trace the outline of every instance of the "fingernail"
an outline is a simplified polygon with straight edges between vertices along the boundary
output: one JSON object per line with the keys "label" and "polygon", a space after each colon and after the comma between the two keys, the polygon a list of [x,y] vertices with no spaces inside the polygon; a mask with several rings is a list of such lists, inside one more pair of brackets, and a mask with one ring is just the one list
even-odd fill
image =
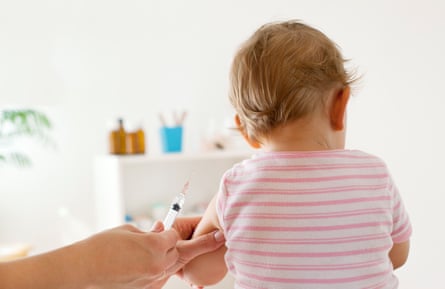
{"label": "fingernail", "polygon": [[217,242],[221,242],[225,240],[224,234],[220,231],[216,231],[214,235],[214,237]]}

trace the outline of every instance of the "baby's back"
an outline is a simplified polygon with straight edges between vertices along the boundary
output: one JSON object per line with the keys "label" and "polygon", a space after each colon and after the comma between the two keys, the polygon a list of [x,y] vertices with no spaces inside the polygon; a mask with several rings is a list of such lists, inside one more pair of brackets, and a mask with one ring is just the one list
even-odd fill
{"label": "baby's back", "polygon": [[299,152],[263,153],[234,167],[225,176],[218,199],[218,215],[226,234],[227,248],[226,261],[230,271],[234,274],[237,288],[355,288],[397,288],[397,282],[388,254],[394,242],[408,232],[408,221],[395,186],[384,163],[378,158],[359,151],[336,150],[323,152]]}

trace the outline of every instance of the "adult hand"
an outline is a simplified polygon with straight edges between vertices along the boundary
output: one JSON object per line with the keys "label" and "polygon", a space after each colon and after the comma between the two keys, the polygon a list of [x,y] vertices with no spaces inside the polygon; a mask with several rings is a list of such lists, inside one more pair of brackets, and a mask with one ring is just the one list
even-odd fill
{"label": "adult hand", "polygon": [[165,268],[174,268],[178,262],[180,256],[176,246],[180,236],[175,230],[160,231],[145,233],[130,225],[126,225],[97,234],[77,244],[83,248],[82,255],[78,257],[84,260],[83,265],[87,267],[90,274],[87,279],[92,280],[91,284],[91,288],[147,288],[148,285],[155,283],[167,273]]}
{"label": "adult hand", "polygon": [[[178,218],[173,227],[179,234],[182,240],[178,241],[176,247],[179,257],[175,264],[166,268],[166,276],[151,285],[149,288],[154,289],[161,288],[167,281],[170,276],[174,274],[181,278],[183,277],[182,268],[186,264],[199,255],[214,251],[222,246],[225,242],[223,234],[219,231],[206,234],[192,240],[189,240],[193,234],[194,230],[202,217],[188,217],[186,218]],[[162,232],[164,229],[162,222],[156,222],[152,230],[154,232]]]}

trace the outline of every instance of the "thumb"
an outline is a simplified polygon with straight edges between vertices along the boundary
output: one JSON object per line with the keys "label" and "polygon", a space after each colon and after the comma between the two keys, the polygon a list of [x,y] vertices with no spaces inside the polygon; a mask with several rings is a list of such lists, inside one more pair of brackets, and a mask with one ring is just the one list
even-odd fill
{"label": "thumb", "polygon": [[217,250],[219,248],[225,243],[225,239],[223,233],[220,231],[215,231],[198,237],[190,240],[184,241],[180,241],[177,246],[178,250],[183,253],[181,260],[182,259],[188,261],[200,255]]}
{"label": "thumb", "polygon": [[167,272],[169,275],[177,273],[179,270],[180,278],[183,278],[181,269],[189,262],[196,257],[206,253],[212,252],[219,249],[225,242],[224,234],[220,231],[214,231],[190,240],[181,240],[177,242],[176,249],[178,250],[180,257],[177,263],[169,268]]}

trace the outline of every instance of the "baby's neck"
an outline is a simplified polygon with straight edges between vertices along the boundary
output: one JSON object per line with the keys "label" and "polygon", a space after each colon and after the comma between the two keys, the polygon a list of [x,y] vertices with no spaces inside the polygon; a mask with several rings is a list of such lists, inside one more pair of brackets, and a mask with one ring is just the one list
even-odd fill
{"label": "baby's neck", "polygon": [[316,151],[340,149],[344,149],[344,131],[334,131],[331,127],[328,122],[317,119],[308,120],[307,118],[303,120],[298,120],[275,129],[263,141],[262,147],[267,151]]}

